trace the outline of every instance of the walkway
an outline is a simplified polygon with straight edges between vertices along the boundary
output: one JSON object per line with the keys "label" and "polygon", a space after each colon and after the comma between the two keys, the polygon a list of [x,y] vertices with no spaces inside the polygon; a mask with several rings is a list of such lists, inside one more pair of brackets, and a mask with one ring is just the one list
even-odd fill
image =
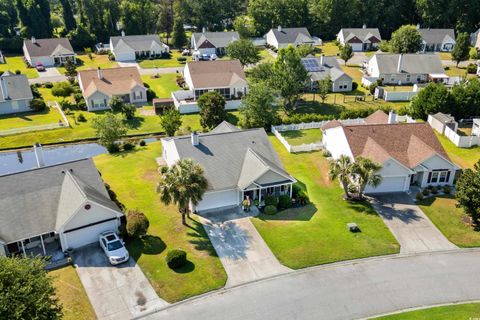
{"label": "walkway", "polygon": [[394,256],[368,259],[304,269],[284,275],[225,290],[220,290],[212,294],[178,304],[146,317],[151,320],[170,319],[190,319],[205,320],[228,319],[232,320],[299,319],[305,320],[314,319],[359,319],[415,307],[474,300],[480,300],[480,274],[477,270],[480,266],[480,250],[456,250],[449,252],[440,252],[420,254],[411,256]]}
{"label": "walkway", "polygon": [[448,240],[434,225],[417,205],[413,201],[410,196],[405,193],[398,193],[394,194],[382,195],[375,196],[373,203],[376,210],[380,215],[387,226],[400,244],[401,246],[400,253],[411,253],[431,251],[456,249],[457,247]]}
{"label": "walkway", "polygon": [[91,303],[99,320],[114,319],[130,319],[135,316],[139,316],[144,312],[158,308],[164,307],[168,304],[159,298],[140,268],[132,258],[126,263],[116,266],[111,266],[98,245],[92,245],[79,250],[74,255],[74,262],[77,266],[76,269]]}
{"label": "walkway", "polygon": [[201,218],[202,223],[227,273],[228,277],[226,287],[232,286],[275,275],[291,271],[290,269],[280,264],[259,234],[250,220],[250,216],[258,214],[258,210],[254,207],[250,213],[246,213],[239,209],[235,208],[215,212],[208,214],[204,214]]}

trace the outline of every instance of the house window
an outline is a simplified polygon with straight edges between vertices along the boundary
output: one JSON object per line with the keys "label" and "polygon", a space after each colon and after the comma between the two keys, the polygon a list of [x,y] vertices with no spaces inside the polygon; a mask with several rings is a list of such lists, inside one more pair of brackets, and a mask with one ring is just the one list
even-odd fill
{"label": "house window", "polygon": [[433,170],[432,172],[430,172],[428,176],[427,183],[448,183],[448,182],[450,178],[450,171],[449,171],[446,169],[441,169],[437,170]]}
{"label": "house window", "polygon": [[203,94],[209,91],[204,89],[198,89],[200,90],[195,90],[195,98],[197,99]]}
{"label": "house window", "polygon": [[390,82],[394,82],[395,80],[395,76],[393,73],[390,77]]}
{"label": "house window", "polygon": [[339,85],[339,89],[344,90],[346,90],[348,87],[348,82],[340,82]]}
{"label": "house window", "polygon": [[143,97],[143,92],[141,91],[138,92],[134,91],[134,99],[137,100],[142,99]]}
{"label": "house window", "polygon": [[215,89],[215,91],[221,94],[224,98],[229,99],[230,99],[230,88],[218,88],[220,89]]}
{"label": "house window", "polygon": [[92,108],[96,109],[97,108],[101,108],[105,106],[106,106],[106,101],[104,100],[92,100],[91,102]]}
{"label": "house window", "polygon": [[408,84],[411,80],[411,78],[410,74],[407,74],[406,77],[406,81]]}

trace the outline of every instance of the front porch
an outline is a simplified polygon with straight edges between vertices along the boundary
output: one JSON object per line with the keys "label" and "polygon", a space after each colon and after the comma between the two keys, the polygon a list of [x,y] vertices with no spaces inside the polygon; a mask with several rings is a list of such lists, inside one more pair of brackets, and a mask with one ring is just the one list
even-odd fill
{"label": "front porch", "polygon": [[252,201],[252,204],[256,206],[261,207],[266,206],[264,201],[267,196],[273,196],[278,197],[282,195],[288,195],[291,199],[293,190],[293,182],[289,182],[284,184],[266,184],[262,185],[256,184],[256,188],[250,188],[242,191],[241,198],[243,203],[244,200],[248,200]]}
{"label": "front porch", "polygon": [[71,61],[75,64],[77,63],[76,56],[77,55],[62,55],[60,56],[54,56],[54,59],[55,65],[62,65],[66,63],[66,62],[70,60]]}

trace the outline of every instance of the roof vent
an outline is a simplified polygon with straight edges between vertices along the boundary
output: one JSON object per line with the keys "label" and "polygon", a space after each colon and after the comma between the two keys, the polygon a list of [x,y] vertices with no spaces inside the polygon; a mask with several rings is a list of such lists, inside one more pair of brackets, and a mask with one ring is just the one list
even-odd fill
{"label": "roof vent", "polygon": [[103,79],[103,73],[100,67],[98,67],[97,71],[98,77],[99,79]]}
{"label": "roof vent", "polygon": [[121,32],[121,36],[124,37],[125,37],[125,32],[123,29]]}
{"label": "roof vent", "polygon": [[36,43],[36,39],[33,35],[31,38],[31,41],[34,45]]}
{"label": "roof vent", "polygon": [[282,32],[282,27],[279,25],[277,28],[278,32]]}

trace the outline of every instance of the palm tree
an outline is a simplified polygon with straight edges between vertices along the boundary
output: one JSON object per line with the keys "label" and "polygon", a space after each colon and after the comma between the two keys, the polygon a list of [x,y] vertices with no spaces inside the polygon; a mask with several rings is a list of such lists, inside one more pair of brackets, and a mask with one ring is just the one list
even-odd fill
{"label": "palm tree", "polygon": [[201,201],[208,185],[208,183],[203,174],[203,168],[199,165],[195,163],[190,159],[182,159],[169,168],[165,167],[161,167],[161,179],[157,186],[157,191],[160,195],[160,199],[164,204],[168,205],[172,203],[178,206],[178,209],[182,216],[182,223],[187,226],[186,217],[189,213],[189,204],[196,205]]}
{"label": "palm tree", "polygon": [[329,179],[333,180],[338,178],[340,181],[344,190],[345,198],[349,198],[350,196],[348,190],[350,182],[350,178],[352,173],[352,162],[349,156],[343,155],[337,159],[330,162],[329,175]]}
{"label": "palm tree", "polygon": [[352,169],[352,173],[355,177],[358,185],[358,189],[360,198],[363,198],[363,194],[366,186],[368,184],[376,188],[382,181],[382,176],[377,172],[383,167],[378,164],[367,158],[358,157],[353,165]]}

